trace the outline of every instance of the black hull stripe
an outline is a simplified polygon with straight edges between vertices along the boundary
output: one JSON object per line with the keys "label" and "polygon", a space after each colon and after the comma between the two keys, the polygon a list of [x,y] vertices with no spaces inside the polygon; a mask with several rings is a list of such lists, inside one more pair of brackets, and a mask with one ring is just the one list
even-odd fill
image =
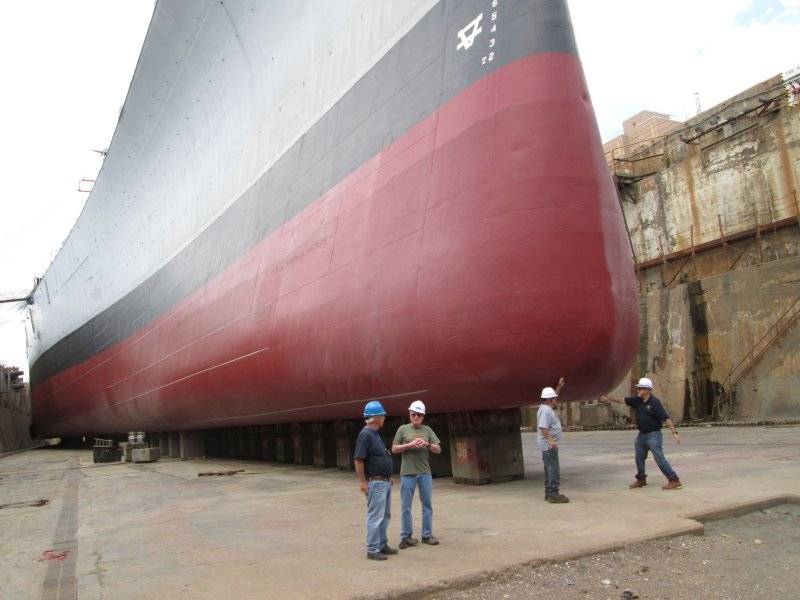
{"label": "black hull stripe", "polygon": [[[381,151],[385,144],[401,135],[486,74],[525,56],[542,52],[577,53],[565,0],[499,0],[493,9],[491,0],[444,0],[436,5],[393,47],[252,186],[213,223],[175,257],[135,289],[45,351],[31,367],[32,387],[120,342],[165,313],[224,270],[238,258],[341,181],[347,175]],[[483,12],[483,30],[469,50],[457,50],[458,32]],[[496,35],[493,60],[482,65],[482,57],[488,54],[489,35]],[[497,34],[489,34],[492,11],[497,11]]]}

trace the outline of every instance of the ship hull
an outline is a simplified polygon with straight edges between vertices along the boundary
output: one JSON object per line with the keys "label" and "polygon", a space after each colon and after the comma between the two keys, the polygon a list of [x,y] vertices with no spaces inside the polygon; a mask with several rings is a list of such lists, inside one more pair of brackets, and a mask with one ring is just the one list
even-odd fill
{"label": "ship hull", "polygon": [[[510,408],[535,403],[538,389],[566,375],[569,399],[593,397],[615,385],[628,370],[638,341],[638,311],[632,264],[616,196],[603,159],[597,128],[578,58],[571,52],[544,50],[521,55],[469,82],[400,132],[383,138],[380,150],[347,171],[346,175],[155,317],[138,327],[102,312],[92,323],[96,332],[121,331],[100,349],[75,352],[76,343],[57,345],[42,356],[33,396],[33,421],[40,433],[58,435],[104,432],[184,430],[358,417],[366,400],[381,398],[390,413],[401,414],[412,398],[422,398],[434,413]],[[205,250],[182,260],[187,270],[199,270],[226,240],[211,237]],[[147,308],[130,299],[126,314],[146,314]]]}

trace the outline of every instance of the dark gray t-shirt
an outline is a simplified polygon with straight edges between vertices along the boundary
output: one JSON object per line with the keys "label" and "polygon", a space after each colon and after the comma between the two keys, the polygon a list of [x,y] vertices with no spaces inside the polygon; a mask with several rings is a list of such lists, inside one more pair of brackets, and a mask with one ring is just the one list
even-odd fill
{"label": "dark gray t-shirt", "polygon": [[389,451],[377,431],[365,426],[359,434],[356,443],[354,454],[355,459],[364,460],[365,474],[367,478],[378,476],[390,477],[393,470],[393,462]]}

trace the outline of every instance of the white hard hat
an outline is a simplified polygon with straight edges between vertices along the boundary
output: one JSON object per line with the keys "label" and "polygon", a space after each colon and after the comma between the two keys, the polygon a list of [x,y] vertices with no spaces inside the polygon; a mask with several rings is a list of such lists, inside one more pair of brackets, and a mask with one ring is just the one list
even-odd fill
{"label": "white hard hat", "polygon": [[552,387],[546,387],[542,389],[541,395],[541,399],[550,399],[557,398],[558,395]]}
{"label": "white hard hat", "polygon": [[419,413],[424,415],[426,412],[426,408],[423,402],[418,400],[414,400],[411,404],[408,409],[409,411]]}
{"label": "white hard hat", "polygon": [[644,378],[640,378],[635,388],[649,389],[653,390],[653,384],[651,380],[651,379],[642,377]]}

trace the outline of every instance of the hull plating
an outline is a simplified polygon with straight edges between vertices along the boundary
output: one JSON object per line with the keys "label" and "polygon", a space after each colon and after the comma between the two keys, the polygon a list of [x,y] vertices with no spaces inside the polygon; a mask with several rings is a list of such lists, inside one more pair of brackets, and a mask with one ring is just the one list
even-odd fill
{"label": "hull plating", "polygon": [[616,195],[606,169],[595,122],[578,59],[572,53],[548,51],[522,56],[473,81],[399,135],[386,140],[379,151],[195,290],[153,320],[105,348],[36,382],[33,399],[34,425],[43,433],[66,435],[97,431],[192,429],[357,417],[365,400],[381,397],[391,413],[401,413],[412,397],[426,400],[434,412],[505,408],[532,403],[538,389],[565,374],[571,399],[601,394],[621,379],[629,367],[638,341],[638,310],[632,264]]}

